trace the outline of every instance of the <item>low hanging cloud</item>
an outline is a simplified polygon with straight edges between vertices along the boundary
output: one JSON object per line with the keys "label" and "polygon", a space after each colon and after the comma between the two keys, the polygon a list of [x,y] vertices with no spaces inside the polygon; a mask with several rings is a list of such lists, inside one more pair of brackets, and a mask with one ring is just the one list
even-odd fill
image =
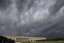
{"label": "low hanging cloud", "polygon": [[0,0],[0,35],[16,35],[31,36],[37,36],[44,37],[42,36],[50,38],[59,37],[63,37],[64,35],[63,29],[64,31],[63,27],[64,29],[64,18],[63,20],[64,16],[64,0]]}

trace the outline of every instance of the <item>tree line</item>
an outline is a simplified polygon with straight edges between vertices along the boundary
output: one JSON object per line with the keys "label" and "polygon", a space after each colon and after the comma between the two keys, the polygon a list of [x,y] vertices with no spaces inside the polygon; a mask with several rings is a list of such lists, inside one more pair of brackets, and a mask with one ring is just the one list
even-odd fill
{"label": "tree line", "polygon": [[15,43],[15,40],[9,39],[3,36],[0,36],[0,43]]}
{"label": "tree line", "polygon": [[51,39],[41,40],[34,40],[37,41],[64,41],[64,38],[53,38],[55,39]]}

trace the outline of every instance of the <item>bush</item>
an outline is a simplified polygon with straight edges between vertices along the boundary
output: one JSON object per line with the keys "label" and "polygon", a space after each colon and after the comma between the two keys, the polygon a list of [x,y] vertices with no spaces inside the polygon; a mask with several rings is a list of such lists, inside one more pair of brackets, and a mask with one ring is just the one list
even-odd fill
{"label": "bush", "polygon": [[0,43],[15,43],[15,41],[11,39],[9,39],[3,36],[0,36]]}

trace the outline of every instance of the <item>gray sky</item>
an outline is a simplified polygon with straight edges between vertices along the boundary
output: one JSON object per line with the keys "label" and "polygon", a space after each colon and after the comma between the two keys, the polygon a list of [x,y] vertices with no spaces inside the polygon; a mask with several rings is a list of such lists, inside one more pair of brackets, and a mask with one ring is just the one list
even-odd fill
{"label": "gray sky", "polygon": [[29,36],[33,36],[48,37],[49,38],[62,37],[64,36],[64,0],[0,0],[0,35],[18,35]]}

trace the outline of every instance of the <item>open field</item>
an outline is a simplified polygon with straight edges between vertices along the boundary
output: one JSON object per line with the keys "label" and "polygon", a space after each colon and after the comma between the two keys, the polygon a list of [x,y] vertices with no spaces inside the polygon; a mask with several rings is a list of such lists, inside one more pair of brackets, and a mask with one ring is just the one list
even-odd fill
{"label": "open field", "polygon": [[45,41],[43,42],[23,42],[26,43],[64,43],[64,41]]}

